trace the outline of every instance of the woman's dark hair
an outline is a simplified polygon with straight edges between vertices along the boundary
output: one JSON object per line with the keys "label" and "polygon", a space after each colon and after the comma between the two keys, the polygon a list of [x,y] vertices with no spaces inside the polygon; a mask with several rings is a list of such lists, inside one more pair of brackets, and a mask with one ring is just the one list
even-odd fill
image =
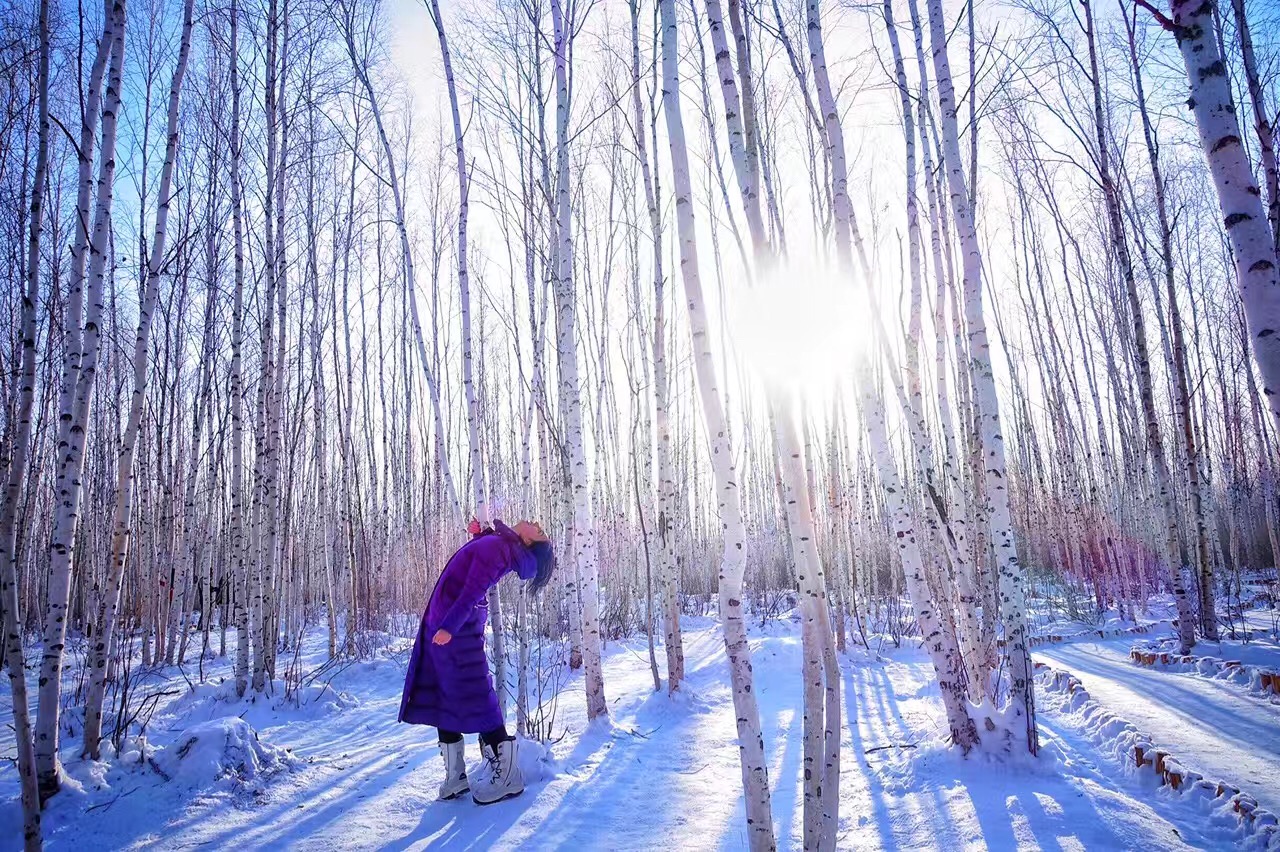
{"label": "woman's dark hair", "polygon": [[549,582],[555,569],[556,563],[553,546],[549,541],[536,541],[528,545],[528,549],[535,559],[536,563],[536,573],[534,577],[529,583],[529,591],[536,596]]}

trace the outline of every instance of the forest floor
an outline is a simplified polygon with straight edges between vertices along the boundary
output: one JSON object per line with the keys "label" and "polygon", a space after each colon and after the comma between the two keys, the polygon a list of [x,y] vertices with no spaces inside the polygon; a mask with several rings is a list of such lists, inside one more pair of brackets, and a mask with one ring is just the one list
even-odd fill
{"label": "forest floor", "polygon": [[[528,790],[520,797],[481,809],[468,799],[434,802],[442,766],[431,729],[396,724],[403,674],[403,653],[354,664],[303,690],[298,704],[276,699],[232,701],[227,659],[209,662],[210,682],[190,690],[178,669],[157,670],[145,688],[168,685],[177,693],[152,716],[146,750],[130,742],[110,764],[79,761],[73,740],[65,745],[69,792],[52,800],[46,819],[47,849],[217,848],[258,849],[745,849],[741,783],[724,646],[715,622],[691,618],[686,626],[687,690],[675,700],[653,690],[644,641],[610,642],[604,667],[611,722],[587,726],[580,674],[563,684],[556,728],[565,732],[546,760],[527,749]],[[981,753],[964,760],[941,744],[946,724],[927,658],[912,644],[843,657],[845,737],[842,759],[839,846],[843,849],[1220,849],[1234,846],[1231,827],[1119,767],[1087,732],[1081,719],[1045,700],[1040,713],[1042,756],[1009,762]],[[1096,698],[1171,749],[1188,768],[1238,784],[1275,812],[1278,786],[1266,781],[1280,771],[1280,710],[1232,684],[1138,667],[1126,661],[1130,642],[1122,638],[1103,642],[1080,640],[1047,648],[1036,656],[1076,672]],[[785,621],[752,631],[752,646],[780,848],[799,848],[803,810],[799,625]],[[20,829],[16,774],[11,760],[0,766],[0,849],[17,848]],[[303,668],[324,663],[323,633],[315,633],[304,646]],[[211,729],[230,749],[207,748]],[[479,756],[472,741],[467,754],[473,765]],[[0,740],[0,754],[12,754],[13,746]],[[0,716],[9,712],[5,689]]]}

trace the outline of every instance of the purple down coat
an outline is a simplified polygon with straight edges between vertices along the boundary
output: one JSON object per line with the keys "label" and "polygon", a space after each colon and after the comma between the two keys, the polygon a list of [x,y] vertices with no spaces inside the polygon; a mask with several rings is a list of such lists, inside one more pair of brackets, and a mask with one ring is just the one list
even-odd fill
{"label": "purple down coat", "polygon": [[[399,716],[400,722],[428,725],[461,733],[488,732],[504,724],[484,647],[484,632],[488,617],[487,592],[507,573],[515,570],[522,579],[530,579],[536,575],[536,561],[517,534],[502,522],[495,522],[495,532],[472,539],[450,558],[436,585],[422,619],[408,667]],[[430,640],[440,628],[452,634],[451,642],[438,646]]]}

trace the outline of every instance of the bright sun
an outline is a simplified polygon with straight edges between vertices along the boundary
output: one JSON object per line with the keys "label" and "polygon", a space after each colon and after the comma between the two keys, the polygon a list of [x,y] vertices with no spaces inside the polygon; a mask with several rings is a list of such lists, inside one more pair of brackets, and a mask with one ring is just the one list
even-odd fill
{"label": "bright sun", "polygon": [[789,261],[767,278],[734,294],[728,310],[731,333],[749,370],[771,388],[785,389],[812,402],[830,400],[838,383],[850,375],[857,360],[865,355],[872,333],[864,298],[852,276],[841,276],[823,264],[810,261]]}

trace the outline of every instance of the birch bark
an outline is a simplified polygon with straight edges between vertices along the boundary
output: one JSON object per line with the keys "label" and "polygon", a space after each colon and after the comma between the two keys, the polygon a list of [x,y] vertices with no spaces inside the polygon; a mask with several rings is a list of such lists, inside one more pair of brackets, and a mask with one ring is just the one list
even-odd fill
{"label": "birch bark", "polygon": [[[52,750],[56,753],[61,680],[61,665],[74,560],[73,545],[78,527],[87,422],[76,414],[84,358],[86,333],[97,343],[97,319],[92,328],[84,329],[85,283],[89,278],[92,240],[90,223],[95,220],[94,155],[98,123],[103,111],[103,79],[116,42],[115,29],[120,13],[114,0],[104,0],[103,28],[89,76],[78,144],[77,195],[63,342],[63,353],[58,405],[57,470],[55,485],[57,512],[50,544],[50,565],[43,636],[44,650],[40,675],[36,740],[52,741]],[[47,751],[37,754],[42,800],[57,791],[56,758]],[[116,121],[113,108],[111,119],[103,122],[103,155],[107,154],[105,132],[111,126],[113,153]],[[90,305],[92,317],[100,316],[100,305]],[[99,178],[107,164],[104,159],[99,166]]]}
{"label": "birch bark", "polygon": [[[835,842],[839,780],[839,669],[834,654],[823,563],[820,557],[806,475],[805,452],[796,421],[796,400],[780,389],[769,389],[770,419],[775,437],[781,499],[801,593],[804,702],[804,843],[806,848],[831,847]],[[740,14],[735,14],[737,0],[730,0],[730,19],[737,49],[737,77],[732,71],[717,0],[707,0],[706,6],[723,96],[730,151],[751,233],[755,274],[765,276],[776,270],[777,258],[765,235],[759,197],[760,176],[752,76],[745,45],[746,39]],[[810,19],[811,47],[814,22]]]}
{"label": "birch bark", "polygon": [[907,500],[892,451],[884,418],[884,404],[873,392],[874,381],[865,365],[860,380],[862,407],[874,463],[880,479],[892,523],[892,528],[918,624],[938,680],[953,743],[966,752],[978,743],[978,732],[968,710],[961,658],[953,637],[946,627],[925,575],[924,557],[921,550],[912,507]]}
{"label": "birch bark", "polygon": [[[483,527],[492,523],[486,497],[485,476],[479,430],[480,414],[474,378],[474,361],[467,235],[469,208],[469,183],[457,90],[446,31],[437,0],[431,0],[429,10],[437,31],[451,112],[459,196],[456,255],[458,262],[458,279],[462,333],[463,390],[466,401],[471,495],[474,515]],[[506,656],[500,592],[496,585],[488,592],[489,613],[495,668],[495,676],[501,707],[506,708]]]}
{"label": "birch bark", "polygon": [[36,380],[37,340],[37,309],[40,287],[40,257],[49,154],[50,0],[40,0],[38,18],[39,56],[37,70],[37,142],[29,210],[26,278],[21,315],[21,361],[16,400],[6,400],[6,410],[12,412],[12,442],[8,448],[8,473],[0,500],[0,631],[3,637],[3,656],[10,680],[17,767],[20,783],[20,797],[23,815],[23,843],[27,852],[41,849],[41,807],[23,647],[24,620],[18,589],[18,554],[17,515],[24,485],[28,477]]}
{"label": "birch bark", "polygon": [[681,271],[686,295],[697,384],[708,435],[723,539],[723,552],[718,587],[727,656],[729,661],[744,790],[749,847],[755,852],[777,848],[770,807],[769,782],[742,603],[745,534],[739,485],[728,435],[728,428],[719,388],[698,261],[690,171],[679,94],[679,62],[675,0],[658,0],[662,32],[663,100],[672,165]]}
{"label": "birch bark", "polygon": [[[957,596],[958,637],[965,666],[969,694],[976,703],[984,697],[987,671],[977,616],[977,594],[967,550],[967,517],[962,500],[954,489],[950,512],[942,508],[943,495],[938,491],[931,439],[924,418],[921,359],[923,272],[921,268],[921,240],[916,185],[915,125],[903,58],[893,14],[892,0],[884,0],[882,11],[891,47],[901,108],[906,152],[906,206],[908,230],[908,264],[911,284],[909,326],[906,342],[906,382],[905,409],[925,491],[926,512],[935,538],[944,542],[951,561]],[[939,371],[939,382],[945,387],[945,379]],[[922,94],[928,91],[922,84]]]}
{"label": "birch bark", "polygon": [[606,718],[608,714],[602,677],[597,542],[592,517],[591,489],[583,435],[580,383],[575,318],[574,249],[570,187],[569,138],[570,93],[568,71],[573,26],[577,23],[566,20],[561,0],[551,0],[551,15],[553,24],[556,98],[556,180],[555,195],[557,215],[556,237],[558,246],[555,297],[556,326],[560,371],[560,390],[565,418],[565,435],[568,446],[570,486],[572,492],[574,557],[581,585],[579,591],[582,619],[584,683],[589,719]]}
{"label": "birch bark", "polygon": [[244,463],[243,458],[244,392],[242,355],[244,330],[244,231],[243,190],[241,182],[242,151],[241,146],[238,38],[238,0],[229,0],[230,40],[229,73],[232,98],[231,113],[231,194],[234,248],[230,379],[229,392],[231,406],[230,539],[229,545],[232,569],[223,583],[225,592],[231,596],[233,617],[237,632],[236,654],[234,669],[237,695],[242,697],[248,689],[250,640],[247,601],[248,579],[244,537]]}
{"label": "birch bark", "polygon": [[1265,179],[1268,216],[1271,226],[1273,240],[1280,254],[1280,175],[1275,148],[1274,127],[1267,108],[1265,84],[1258,70],[1251,29],[1244,0],[1230,0],[1236,21],[1246,82],[1252,108],[1255,132],[1258,138],[1261,164]]}
{"label": "birch bark", "polygon": [[717,73],[725,106],[724,117],[728,133],[731,151],[734,151],[734,165],[752,244],[758,249],[768,244],[759,197],[758,173],[747,164],[747,130],[743,118],[744,107],[732,63],[719,0],[705,0],[706,8]]}
{"label": "birch bark", "polygon": [[[678,594],[678,574],[674,549],[674,514],[676,486],[671,464],[668,371],[666,356],[666,310],[659,175],[651,167],[646,141],[646,123],[640,91],[639,0],[630,0],[632,45],[631,66],[633,118],[635,125],[635,137],[652,239],[653,301],[654,308],[651,347],[653,362],[653,381],[656,488],[655,554],[657,558],[659,579],[663,590],[664,649],[666,654],[669,693],[676,692],[684,678],[684,654]],[[655,139],[654,161],[656,165],[656,109],[653,116]]]}
{"label": "birch bark", "polygon": [[124,571],[132,536],[131,515],[135,481],[134,456],[148,385],[149,350],[152,319],[156,307],[167,239],[167,227],[172,195],[172,183],[179,139],[178,125],[181,91],[190,52],[194,0],[184,2],[181,42],[168,97],[167,139],[166,152],[158,190],[155,229],[143,302],[139,309],[139,322],[133,350],[133,390],[128,419],[122,439],[116,470],[116,499],[113,514],[109,571],[89,660],[90,678],[85,704],[84,754],[95,760],[99,758],[108,659],[115,631]]}
{"label": "birch bark", "polygon": [[1202,147],[1207,158],[1236,267],[1237,278],[1250,334],[1253,353],[1262,379],[1263,393],[1275,423],[1280,423],[1280,334],[1280,272],[1277,268],[1277,246],[1243,142],[1226,69],[1213,28],[1214,0],[1169,0],[1172,18],[1170,22],[1184,61],[1191,93],[1190,102]]}
{"label": "birch bark", "polygon": [[43,629],[44,653],[42,660],[36,734],[36,763],[41,796],[45,800],[60,789],[58,750],[62,655],[64,649],[67,611],[73,568],[73,555],[83,487],[81,481],[92,400],[101,345],[101,323],[116,162],[115,155],[122,86],[122,74],[127,16],[125,0],[115,0],[107,14],[108,24],[104,29],[103,44],[110,57],[101,117],[102,136],[92,235],[88,244],[86,312],[70,407],[62,408],[60,428],[67,427],[66,444],[60,442],[60,475],[65,486],[59,489],[59,500],[52,538],[47,610]]}
{"label": "birch bark", "polygon": [[927,0],[933,60],[941,117],[943,148],[942,168],[946,171],[953,215],[963,255],[964,300],[970,368],[980,420],[980,445],[982,449],[987,515],[998,568],[1001,618],[1003,622],[1010,677],[1010,703],[1017,724],[1024,729],[1026,748],[1034,755],[1038,750],[1028,633],[1025,580],[1015,541],[1009,498],[1004,443],[1000,421],[1000,408],[993,371],[983,306],[982,259],[958,142],[957,105],[946,45],[946,25],[941,0]]}
{"label": "birch bark", "polygon": [[[1137,55],[1134,28],[1125,13],[1129,52],[1145,142],[1152,174],[1172,342],[1170,362],[1174,378],[1174,411],[1182,441],[1189,501],[1194,523],[1198,576],[1205,582],[1200,591],[1212,599],[1212,563],[1209,552],[1201,485],[1200,456],[1192,422],[1191,402],[1184,331],[1177,299],[1172,242],[1172,230],[1154,130],[1147,108],[1141,69]],[[1179,639],[1185,655],[1195,640],[1190,623],[1190,608],[1180,571],[1173,584],[1179,613]],[[1170,560],[1176,558],[1177,546],[1170,541]],[[1202,633],[1209,635],[1202,610]],[[1171,529],[1165,536],[1176,535],[1176,529]],[[1166,504],[1165,511],[1170,512],[1174,508]]]}
{"label": "birch bark", "polygon": [[[196,503],[202,433],[206,418],[212,418],[212,399],[215,323],[217,312],[217,289],[216,284],[217,250],[216,230],[213,226],[216,204],[211,191],[206,241],[206,268],[209,279],[206,298],[194,414],[184,481],[178,576],[181,580],[175,592],[170,620],[170,636],[165,655],[165,664],[173,665],[176,650],[178,664],[182,663],[187,641],[188,615],[192,605],[189,597],[193,580],[198,584],[196,574],[200,548],[199,526],[196,515]],[[211,146],[209,181],[215,182],[216,148]]]}

